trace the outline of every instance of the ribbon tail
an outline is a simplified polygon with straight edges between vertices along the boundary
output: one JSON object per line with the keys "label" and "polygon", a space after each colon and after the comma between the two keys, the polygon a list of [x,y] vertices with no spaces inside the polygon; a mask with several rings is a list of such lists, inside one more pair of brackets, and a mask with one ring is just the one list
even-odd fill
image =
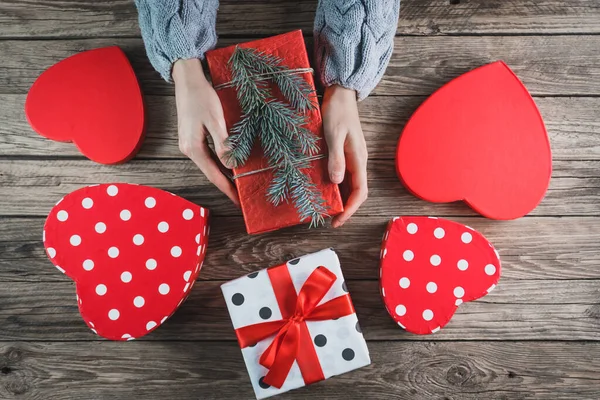
{"label": "ribbon tail", "polygon": [[308,385],[325,379],[325,377],[318,358],[315,347],[306,323],[303,322],[300,327],[297,358],[296,359],[303,378],[306,385]]}
{"label": "ribbon tail", "polygon": [[284,327],[275,337],[271,343],[267,348],[262,354],[259,360],[259,363],[266,368],[270,369],[275,361],[275,359],[282,345],[284,339],[287,332],[287,327]]}
{"label": "ribbon tail", "polygon": [[281,343],[267,374],[263,381],[268,384],[279,389],[282,387],[297,356],[298,352],[300,331],[299,324],[293,323],[289,328],[283,337]]}

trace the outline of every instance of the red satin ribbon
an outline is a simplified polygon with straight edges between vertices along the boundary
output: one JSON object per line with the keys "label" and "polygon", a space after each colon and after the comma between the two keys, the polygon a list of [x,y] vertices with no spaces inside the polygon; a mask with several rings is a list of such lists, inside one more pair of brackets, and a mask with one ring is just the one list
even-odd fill
{"label": "red satin ribbon", "polygon": [[336,279],[336,275],[321,265],[314,270],[297,295],[286,264],[268,269],[269,276],[283,319],[278,321],[273,321],[251,325],[237,329],[236,333],[239,343],[242,348],[254,345],[258,342],[273,335],[276,335],[272,343],[263,353],[260,358],[260,364],[269,370],[263,382],[280,389],[286,379],[295,359],[296,359],[306,385],[325,379],[313,343],[305,321],[314,321],[335,319],[355,313],[349,294],[344,295],[317,306],[330,289]]}

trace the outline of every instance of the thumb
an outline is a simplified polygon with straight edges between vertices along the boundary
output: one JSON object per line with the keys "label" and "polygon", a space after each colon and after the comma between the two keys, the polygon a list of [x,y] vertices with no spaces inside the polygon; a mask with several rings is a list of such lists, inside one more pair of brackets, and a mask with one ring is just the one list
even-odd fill
{"label": "thumb", "polygon": [[326,135],[326,139],[329,150],[328,170],[330,179],[333,183],[338,184],[343,183],[346,166],[345,162],[344,149],[345,135],[337,134],[333,135]]}
{"label": "thumb", "polygon": [[205,126],[212,138],[214,145],[216,154],[223,165],[229,167],[225,156],[227,152],[228,148],[226,142],[228,135],[224,118],[222,114],[218,118],[214,118],[208,121]]}

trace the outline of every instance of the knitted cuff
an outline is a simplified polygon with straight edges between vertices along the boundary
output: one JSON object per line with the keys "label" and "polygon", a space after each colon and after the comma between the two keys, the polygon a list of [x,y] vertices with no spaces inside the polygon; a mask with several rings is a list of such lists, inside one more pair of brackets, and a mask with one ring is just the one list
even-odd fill
{"label": "knitted cuff", "polygon": [[330,0],[320,0],[318,5],[314,29],[316,59],[322,83],[326,86],[337,84],[356,91],[359,100],[366,98],[382,78],[392,53],[394,44],[394,36],[397,28],[400,0],[356,0],[352,1]]}
{"label": "knitted cuff", "polygon": [[153,66],[165,80],[171,81],[171,74],[173,63],[179,59],[190,59],[194,58],[203,59],[205,53],[216,45],[217,37],[215,28],[217,12],[219,4],[219,0],[134,0],[138,9],[140,26],[148,58]]}

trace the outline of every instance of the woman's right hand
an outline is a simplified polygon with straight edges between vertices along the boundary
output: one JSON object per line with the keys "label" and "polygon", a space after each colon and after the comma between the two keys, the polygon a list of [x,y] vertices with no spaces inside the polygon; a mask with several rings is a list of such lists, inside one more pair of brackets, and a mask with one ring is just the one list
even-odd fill
{"label": "woman's right hand", "polygon": [[[221,162],[225,166],[224,157],[227,149],[225,143],[228,136],[221,103],[219,97],[205,76],[200,62],[197,58],[188,60],[179,60],[174,63],[172,75],[175,83],[176,104],[177,108],[179,145],[181,152],[192,160],[200,169],[208,179],[212,183],[232,200],[238,207],[240,203],[238,195],[234,185],[222,172],[217,162]],[[216,161],[213,157],[207,141],[209,134],[212,138],[219,161]]]}

